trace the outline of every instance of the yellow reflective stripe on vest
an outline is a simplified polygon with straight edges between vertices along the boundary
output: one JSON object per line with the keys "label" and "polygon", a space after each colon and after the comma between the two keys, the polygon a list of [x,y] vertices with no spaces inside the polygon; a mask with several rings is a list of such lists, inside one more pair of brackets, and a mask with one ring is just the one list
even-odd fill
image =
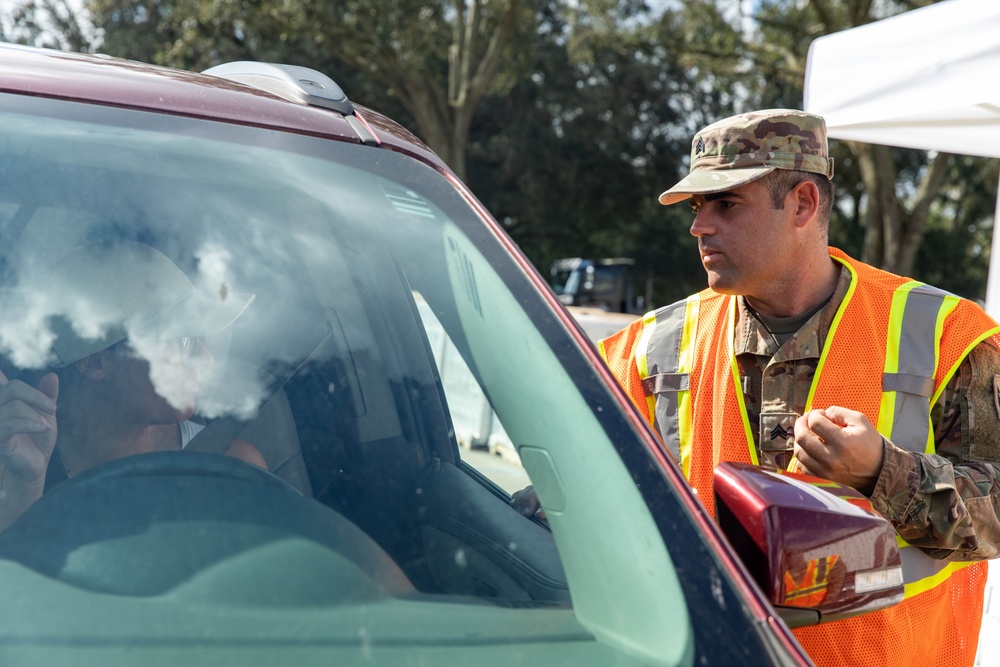
{"label": "yellow reflective stripe on vest", "polygon": [[977,564],[977,562],[958,562],[935,559],[928,556],[918,548],[911,545],[897,535],[897,543],[900,552],[904,581],[904,599],[925,592],[946,581],[955,572],[965,567]]}
{"label": "yellow reflective stripe on vest", "polygon": [[[952,366],[944,375],[935,393],[931,399],[931,405],[936,405],[946,387],[962,363],[976,346],[988,338],[1000,334],[1000,326],[996,326],[988,330],[972,340],[957,358]],[[954,303],[949,303],[950,308],[948,313],[957,308],[961,299],[954,297]],[[943,329],[943,320],[941,324]],[[948,298],[952,298],[950,294]]]}
{"label": "yellow reflective stripe on vest", "polygon": [[912,281],[898,287],[893,296],[887,332],[886,355],[882,385],[883,391],[877,429],[897,445],[910,451],[930,453],[934,451],[933,429],[930,417],[931,398],[936,392],[935,380],[944,321],[957,304],[957,298],[941,290]]}
{"label": "yellow reflective stripe on vest", "polygon": [[695,295],[685,300],[646,315],[643,320],[643,330],[635,351],[636,367],[645,390],[650,423],[661,436],[666,446],[680,464],[685,476],[690,474],[693,418],[689,386],[690,373],[694,359],[694,349],[700,300]]}
{"label": "yellow reflective stripe on vest", "polygon": [[[831,256],[832,259],[842,265],[852,276],[846,293],[832,321],[817,365],[804,408],[804,413],[808,413],[812,408],[814,398],[817,390],[819,377],[822,377],[825,366],[834,338],[847,307],[851,301],[859,283],[857,272],[849,262],[839,257]],[[794,458],[787,469],[793,471],[798,468]]]}
{"label": "yellow reflective stripe on vest", "polygon": [[[831,259],[838,263],[851,274],[851,279],[846,293],[830,325],[814,374],[813,379],[804,406],[804,414],[812,410],[813,403],[818,386],[818,381],[825,369],[825,365],[836,333],[848,304],[850,303],[859,282],[857,273],[853,266],[843,258],[831,255]],[[790,460],[786,470],[794,472],[798,469],[798,463],[794,454]]]}
{"label": "yellow reflective stripe on vest", "polygon": [[759,465],[759,459],[745,401],[735,350],[735,328],[738,317],[737,297],[730,297],[727,318],[727,339],[728,355],[730,359],[730,366],[735,395],[738,403],[746,441],[748,446],[750,462],[754,465]]}
{"label": "yellow reflective stripe on vest", "polygon": [[[920,283],[913,281],[898,288],[893,295],[890,311],[888,329],[887,350],[884,373],[895,373],[897,368],[898,352],[898,335],[893,336],[892,332],[898,332],[902,325],[902,316],[909,290]],[[894,416],[895,392],[883,390],[880,407],[878,421],[875,425],[878,431],[884,434],[890,429]]]}
{"label": "yellow reflective stripe on vest", "polygon": [[[686,478],[690,479],[691,457],[693,442],[693,407],[689,389],[679,393],[677,406],[678,432],[681,468]],[[699,298],[689,298],[686,303],[684,320],[684,324],[678,358],[678,372],[690,375],[693,367],[695,342],[700,302]]]}
{"label": "yellow reflective stripe on vest", "polygon": [[[648,355],[647,353],[649,341],[656,328],[656,317],[654,313],[650,312],[645,315],[643,319],[643,329],[638,346],[636,357],[637,366],[640,379],[644,379],[649,376],[648,365]],[[655,426],[655,405],[656,399],[655,395],[647,393],[646,397],[648,420],[651,426]]]}
{"label": "yellow reflective stripe on vest", "polygon": [[[940,387],[935,385],[940,346],[945,321],[958,305],[959,299],[951,294],[912,280],[898,287],[893,296],[888,324],[882,398],[877,427],[879,432],[886,435],[897,446],[916,453],[934,453],[935,446],[930,407],[940,394]],[[897,536],[904,578],[904,598],[912,597],[944,582],[956,571],[972,563],[934,559]]]}

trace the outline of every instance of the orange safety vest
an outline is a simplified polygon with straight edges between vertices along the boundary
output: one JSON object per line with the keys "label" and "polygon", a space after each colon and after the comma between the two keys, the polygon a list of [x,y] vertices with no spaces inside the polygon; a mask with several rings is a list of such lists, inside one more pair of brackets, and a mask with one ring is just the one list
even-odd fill
{"label": "orange safety vest", "polygon": [[[868,267],[831,248],[830,255],[852,273],[851,285],[831,324],[805,407],[839,405],[863,412],[892,443],[915,452],[934,453],[935,447],[930,411],[963,359],[981,341],[1000,332],[1000,327],[973,303],[929,286]],[[733,347],[737,315],[736,298],[708,290],[654,312],[598,345],[607,363],[639,409],[664,440],[704,505],[713,513],[712,479],[714,469],[720,461],[758,462]],[[793,631],[817,666],[970,666],[974,663],[981,621],[986,565],[935,560],[899,539],[906,586],[903,603],[884,610]]]}

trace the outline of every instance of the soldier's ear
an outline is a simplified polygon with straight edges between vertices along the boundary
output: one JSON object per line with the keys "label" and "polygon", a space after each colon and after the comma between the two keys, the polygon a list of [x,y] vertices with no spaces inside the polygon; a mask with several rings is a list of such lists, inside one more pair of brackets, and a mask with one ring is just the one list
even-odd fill
{"label": "soldier's ear", "polygon": [[786,198],[786,206],[790,203],[794,214],[796,227],[806,227],[818,214],[820,197],[818,188],[814,182],[807,178],[798,183],[789,193],[790,202]]}

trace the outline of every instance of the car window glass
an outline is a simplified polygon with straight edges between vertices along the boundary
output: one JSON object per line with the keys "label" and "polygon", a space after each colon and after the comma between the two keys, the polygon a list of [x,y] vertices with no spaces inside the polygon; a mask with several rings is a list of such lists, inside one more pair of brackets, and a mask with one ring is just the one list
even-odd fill
{"label": "car window glass", "polygon": [[508,493],[513,493],[531,484],[514,445],[479,384],[450,338],[421,295],[415,294],[421,320],[431,347],[450,414],[456,439],[461,449],[459,454],[464,462],[472,466]]}
{"label": "car window glass", "polygon": [[[0,204],[20,222],[5,248],[0,307],[7,316],[0,333],[5,372],[32,385],[53,369],[65,381],[60,400],[88,396],[78,362],[122,344],[121,363],[140,367],[153,392],[123,391],[105,418],[71,424],[72,408],[59,407],[61,433],[80,437],[59,443],[63,478],[0,538],[0,581],[18,581],[17,597],[42,603],[53,583],[72,589],[81,608],[101,606],[93,622],[136,633],[149,619],[127,604],[132,598],[168,596],[178,604],[169,617],[178,633],[205,601],[223,609],[279,609],[304,632],[378,633],[382,645],[399,645],[414,628],[397,620],[423,613],[423,641],[475,650],[468,638],[490,632],[512,660],[527,645],[537,663],[550,645],[570,664],[630,663],[639,644],[670,665],[691,660],[691,620],[677,571],[648,506],[608,432],[608,391],[569,372],[568,359],[582,369],[581,353],[504,246],[488,233],[468,196],[439,172],[406,155],[343,142],[163,115],[0,96],[7,109],[0,123],[0,164],[20,166],[0,179]],[[549,528],[510,509],[507,496],[461,465],[457,426],[475,389],[485,394],[548,511]],[[150,401],[161,411],[156,426],[187,424],[148,466],[123,458],[76,473],[73,447],[127,413],[150,417]],[[465,391],[442,391],[441,376],[451,370],[444,348],[455,350],[474,380]],[[219,456],[242,442],[260,452],[267,472]],[[173,300],[162,275],[175,270],[191,287]],[[27,526],[35,518],[62,527],[43,540]],[[142,272],[135,263],[148,255],[174,268]],[[252,634],[275,620],[264,614],[238,631]],[[633,601],[624,612],[600,602],[616,595]],[[123,255],[134,263],[127,279],[115,271]],[[223,327],[208,326],[229,309],[235,313]],[[443,337],[421,312],[433,312]],[[196,472],[203,459],[212,475]]]}

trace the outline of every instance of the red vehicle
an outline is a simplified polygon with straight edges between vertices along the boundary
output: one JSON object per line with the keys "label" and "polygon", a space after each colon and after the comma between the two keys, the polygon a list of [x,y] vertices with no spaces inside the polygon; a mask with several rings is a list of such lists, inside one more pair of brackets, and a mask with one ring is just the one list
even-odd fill
{"label": "red vehicle", "polygon": [[[723,465],[717,486],[722,531],[703,509],[652,431],[638,416],[555,294],[464,184],[413,135],[381,114],[353,104],[332,80],[311,69],[235,62],[198,75],[109,58],[0,45],[0,352],[0,461],[6,467],[0,511],[10,525],[0,535],[0,664],[246,664],[807,665],[787,625],[821,622],[894,603],[902,595],[892,529],[856,496],[818,480],[754,468]],[[429,311],[469,370],[513,443],[547,513],[547,522],[512,510],[508,492],[461,456],[449,408],[462,399],[442,389],[440,349],[427,335]],[[37,496],[14,493],[43,478]],[[143,371],[108,386],[126,367]],[[135,434],[158,434],[142,449]]]}

